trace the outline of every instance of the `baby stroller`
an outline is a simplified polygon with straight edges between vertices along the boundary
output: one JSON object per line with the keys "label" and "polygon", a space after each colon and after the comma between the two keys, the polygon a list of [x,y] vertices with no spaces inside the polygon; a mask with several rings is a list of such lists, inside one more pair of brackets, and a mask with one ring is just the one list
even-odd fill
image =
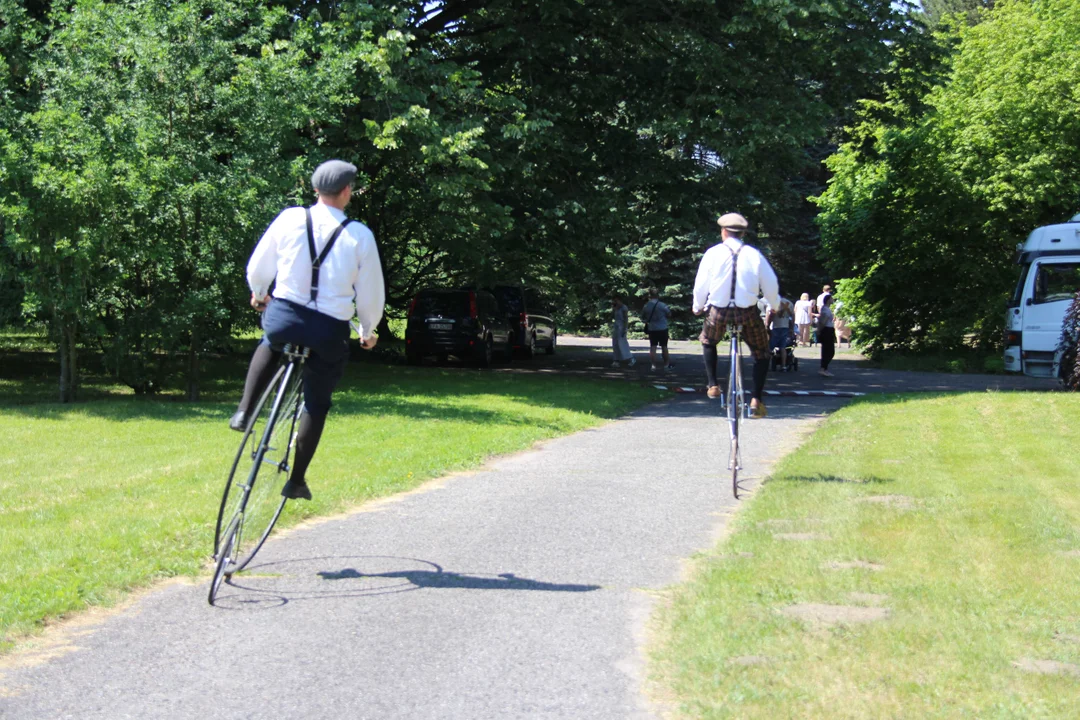
{"label": "baby stroller", "polygon": [[789,331],[786,337],[786,364],[782,362],[783,355],[779,346],[774,344],[772,348],[772,356],[770,369],[774,372],[793,372],[798,370],[798,359],[795,354],[795,336]]}

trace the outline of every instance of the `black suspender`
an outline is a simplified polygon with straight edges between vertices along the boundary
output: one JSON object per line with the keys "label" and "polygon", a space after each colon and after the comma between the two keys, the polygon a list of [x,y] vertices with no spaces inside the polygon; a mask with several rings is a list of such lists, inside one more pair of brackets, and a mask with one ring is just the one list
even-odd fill
{"label": "black suspender", "polygon": [[725,244],[724,247],[727,248],[732,255],[733,261],[731,286],[730,290],[729,307],[736,306],[735,300],[735,296],[737,273],[737,259],[739,254],[745,245],[745,244],[739,246],[738,250],[732,251],[730,247]]}
{"label": "black suspender", "polygon": [[308,248],[312,266],[310,297],[312,303],[317,303],[319,277],[319,273],[322,263],[328,255],[336,241],[347,225],[354,221],[348,218],[334,230],[320,254],[316,252],[313,229],[313,225],[310,208],[305,207]]}

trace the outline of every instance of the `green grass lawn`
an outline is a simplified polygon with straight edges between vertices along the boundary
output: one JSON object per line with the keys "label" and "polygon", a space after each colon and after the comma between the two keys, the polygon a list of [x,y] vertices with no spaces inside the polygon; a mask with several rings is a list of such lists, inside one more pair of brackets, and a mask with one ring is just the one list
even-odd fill
{"label": "green grass lawn", "polygon": [[[688,716],[714,718],[1076,718],[1080,710],[1080,628],[1080,484],[1077,479],[1080,456],[1080,396],[1069,394],[981,394],[893,397],[859,401],[834,414],[802,448],[787,458],[734,519],[732,534],[712,552],[699,556],[693,580],[675,589],[658,622],[653,674]],[[1013,663],[1054,661],[1041,667],[1059,674],[1028,673]],[[803,607],[804,617],[790,617],[792,605],[843,605],[849,610]],[[887,616],[864,624],[852,621],[879,606]],[[821,621],[824,610],[843,616],[843,625]]]}
{"label": "green grass lawn", "polygon": [[[53,379],[30,364],[19,376],[0,380],[0,527],[0,651],[47,620],[93,605],[113,603],[127,591],[171,575],[197,575],[206,570],[220,494],[240,436],[226,428],[241,386],[246,359],[219,360],[203,383],[204,402],[186,403],[173,396],[152,399],[136,398],[103,377],[89,377],[81,395],[91,400],[67,406],[41,401],[56,394]],[[477,466],[491,456],[520,450],[539,440],[579,430],[620,415],[659,396],[660,392],[629,383],[453,368],[408,368],[353,362],[338,392],[320,448],[308,474],[315,501],[288,504],[281,525],[290,526],[305,518],[339,511],[376,497],[402,491],[447,472]]]}

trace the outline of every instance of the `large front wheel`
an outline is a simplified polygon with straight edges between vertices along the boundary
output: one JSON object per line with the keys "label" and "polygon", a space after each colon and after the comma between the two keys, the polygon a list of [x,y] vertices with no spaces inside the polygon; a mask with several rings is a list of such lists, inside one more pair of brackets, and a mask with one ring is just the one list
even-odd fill
{"label": "large front wheel", "polygon": [[245,487],[251,477],[274,399],[280,387],[287,367],[282,366],[275,374],[260,398],[253,412],[249,414],[250,419],[231,467],[224,488],[215,527],[214,544],[214,556],[217,557],[222,544],[223,530],[232,518],[240,512]]}
{"label": "large front wheel", "polygon": [[739,472],[742,468],[741,463],[741,449],[739,443],[740,439],[741,421],[745,411],[741,372],[741,359],[738,346],[738,334],[732,339],[730,370],[728,385],[730,398],[727,408],[730,436],[729,466],[731,477],[733,494],[736,499],[740,499]]}
{"label": "large front wheel", "polygon": [[221,535],[215,563],[215,569],[208,595],[208,601],[210,605],[214,605],[222,583],[236,571],[236,546],[235,541],[240,528],[241,519],[239,515],[235,515],[232,519],[226,529]]}
{"label": "large front wheel", "polygon": [[[247,566],[266,540],[281,514],[286,501],[281,491],[289,475],[300,417],[303,407],[301,389],[301,366],[296,363],[286,366],[276,375],[256,407],[253,419],[246,432],[232,469],[220,507],[215,542],[215,555],[220,557],[222,540],[221,525],[228,516],[238,519],[239,525],[234,542],[235,573]],[[226,513],[233,507],[232,515]]]}

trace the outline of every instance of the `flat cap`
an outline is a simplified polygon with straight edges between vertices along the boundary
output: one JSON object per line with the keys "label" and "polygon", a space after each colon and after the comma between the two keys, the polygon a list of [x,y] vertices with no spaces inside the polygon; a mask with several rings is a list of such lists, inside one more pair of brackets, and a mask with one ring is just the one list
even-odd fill
{"label": "flat cap", "polygon": [[719,218],[717,222],[720,227],[735,230],[746,230],[748,226],[747,220],[740,213],[727,213]]}
{"label": "flat cap", "polygon": [[322,163],[315,170],[311,177],[313,189],[323,193],[332,194],[338,193],[354,181],[357,174],[357,168],[352,164],[338,159],[334,159]]}

